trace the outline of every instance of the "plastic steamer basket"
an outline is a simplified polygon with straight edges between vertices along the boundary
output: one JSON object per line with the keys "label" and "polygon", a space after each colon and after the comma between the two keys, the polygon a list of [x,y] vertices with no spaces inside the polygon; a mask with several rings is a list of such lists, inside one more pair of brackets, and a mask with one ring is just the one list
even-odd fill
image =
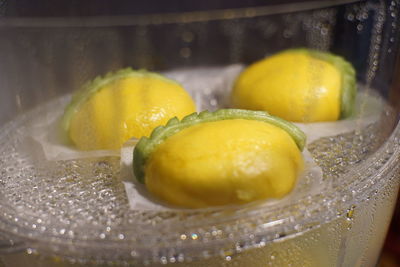
{"label": "plastic steamer basket", "polygon": [[[0,0],[0,208],[1,266],[253,266],[373,266],[377,263],[396,200],[399,184],[400,163],[399,86],[397,63],[399,43],[399,1],[308,1],[270,1],[269,5],[246,7],[234,2],[222,9],[209,6],[184,7],[182,12],[155,4],[121,7],[109,6],[106,13],[100,5],[91,9],[80,6],[49,8],[18,7],[16,3]],[[279,201],[269,201],[228,208],[184,211],[178,210],[132,209],[124,185],[120,179],[120,155],[94,154],[82,157],[69,157],[61,157],[47,130],[53,118],[62,113],[72,92],[94,77],[128,66],[158,71],[183,83],[201,108],[212,110],[229,105],[229,93],[233,80],[243,67],[264,57],[285,49],[300,47],[329,51],[345,58],[353,64],[357,73],[357,112],[352,118],[332,123],[316,124],[306,148],[321,174],[302,178],[291,195]]]}

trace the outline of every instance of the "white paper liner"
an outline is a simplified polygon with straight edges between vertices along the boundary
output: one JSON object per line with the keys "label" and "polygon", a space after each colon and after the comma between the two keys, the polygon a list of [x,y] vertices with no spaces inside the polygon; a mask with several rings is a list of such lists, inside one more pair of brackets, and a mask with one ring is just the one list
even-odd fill
{"label": "white paper liner", "polygon": [[208,110],[211,111],[229,106],[229,98],[231,89],[236,78],[244,68],[244,65],[240,64],[235,64],[224,67],[207,67],[183,69],[179,69],[163,73],[166,76],[178,82],[187,90],[194,100],[198,111]]}
{"label": "white paper liner", "polygon": [[41,145],[45,158],[50,161],[61,160],[69,160],[87,158],[109,156],[120,156],[120,150],[106,150],[84,151],[76,149],[72,146],[63,143],[60,137],[60,120],[64,111],[64,107],[70,102],[70,97],[65,97],[55,101],[51,106],[56,106],[56,109],[52,108],[50,112],[33,121],[29,127],[30,133],[30,137]]}
{"label": "white paper liner", "polygon": [[377,122],[384,105],[383,100],[377,95],[373,96],[373,91],[363,91],[359,92],[356,98],[355,109],[355,114],[350,118],[342,120],[331,122],[305,123],[293,123],[296,125],[306,134],[308,144],[323,137],[340,135],[349,132],[359,129],[361,129],[372,123]]}

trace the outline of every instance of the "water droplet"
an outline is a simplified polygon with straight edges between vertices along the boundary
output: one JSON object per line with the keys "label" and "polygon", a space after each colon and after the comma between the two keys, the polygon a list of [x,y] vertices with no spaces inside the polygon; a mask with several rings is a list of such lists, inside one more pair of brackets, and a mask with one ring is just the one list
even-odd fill
{"label": "water droplet", "polygon": [[178,262],[183,262],[184,260],[185,259],[183,254],[179,254],[177,258]]}
{"label": "water droplet", "polygon": [[168,262],[167,258],[164,256],[160,258],[161,265],[162,264],[167,264]]}
{"label": "water droplet", "polygon": [[194,233],[191,235],[191,237],[193,240],[197,240],[198,239],[198,235]]}
{"label": "water droplet", "polygon": [[352,15],[351,13],[347,15],[347,20],[352,21],[354,21],[355,17],[353,13]]}

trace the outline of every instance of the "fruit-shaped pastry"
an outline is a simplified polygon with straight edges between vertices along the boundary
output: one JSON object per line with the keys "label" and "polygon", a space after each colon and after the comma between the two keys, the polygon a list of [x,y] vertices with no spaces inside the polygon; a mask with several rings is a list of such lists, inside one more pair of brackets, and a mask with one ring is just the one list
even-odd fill
{"label": "fruit-shaped pastry", "polygon": [[195,104],[187,92],[176,82],[158,74],[142,70],[136,71],[128,68],[95,79],[84,86],[82,90],[75,94],[71,102],[67,107],[62,122],[62,127],[68,139],[80,149],[84,150],[117,149],[126,141],[133,137],[138,138],[149,135],[155,127],[166,123],[170,118],[175,117],[181,118],[195,111]]}
{"label": "fruit-shaped pastry", "polygon": [[263,110],[287,120],[297,122],[308,122],[331,121],[345,118],[351,115],[353,111],[356,91],[356,84],[355,71],[351,64],[341,57],[326,52],[304,49],[293,49],[281,52],[250,65],[240,74],[236,81],[231,95],[232,105],[237,108],[256,110]]}
{"label": "fruit-shaped pastry", "polygon": [[143,183],[151,194],[164,202],[181,207],[192,208],[200,208],[233,204],[240,204],[268,198],[281,198],[292,190],[303,167],[303,160],[301,152],[305,143],[305,134],[294,125],[279,118],[272,116],[265,112],[234,109],[223,109],[211,113],[207,111],[191,114],[180,121],[176,118],[172,119],[164,126],[157,127],[149,138],[143,137],[135,147],[133,167],[136,179]]}

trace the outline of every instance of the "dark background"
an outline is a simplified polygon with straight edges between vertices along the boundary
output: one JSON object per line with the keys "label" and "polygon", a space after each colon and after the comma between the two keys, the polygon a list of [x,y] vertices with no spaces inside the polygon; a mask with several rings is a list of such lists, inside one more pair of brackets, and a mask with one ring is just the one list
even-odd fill
{"label": "dark background", "polygon": [[[58,16],[88,16],[117,15],[124,15],[147,14],[197,11],[251,7],[280,4],[293,3],[297,2],[293,0],[217,0],[213,1],[181,0],[116,0],[72,0],[68,1],[62,0],[16,0],[10,1],[0,0],[0,8],[5,9],[3,16],[49,17]],[[308,0],[308,2],[317,2],[317,0]]]}

